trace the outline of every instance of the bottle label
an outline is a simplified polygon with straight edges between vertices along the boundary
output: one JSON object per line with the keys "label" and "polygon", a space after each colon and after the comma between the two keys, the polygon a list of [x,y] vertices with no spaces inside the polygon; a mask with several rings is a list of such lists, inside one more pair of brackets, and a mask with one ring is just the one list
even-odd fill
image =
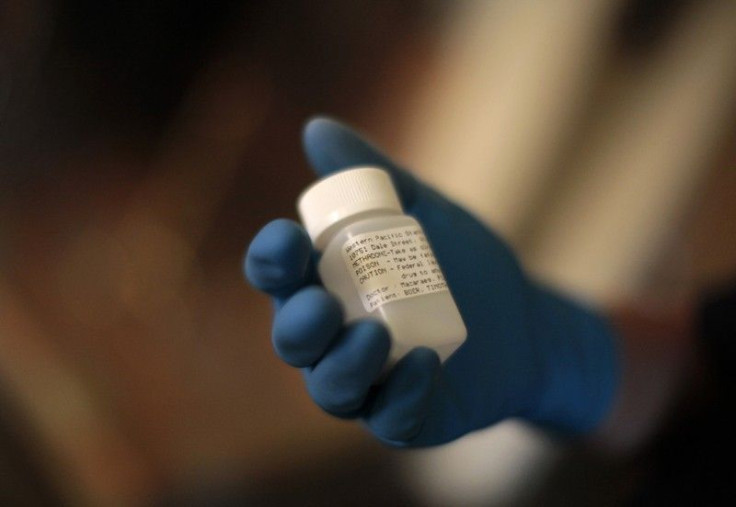
{"label": "bottle label", "polygon": [[342,247],[342,254],[366,311],[370,312],[389,302],[448,290],[447,284],[423,231],[417,224],[355,235],[347,240]]}

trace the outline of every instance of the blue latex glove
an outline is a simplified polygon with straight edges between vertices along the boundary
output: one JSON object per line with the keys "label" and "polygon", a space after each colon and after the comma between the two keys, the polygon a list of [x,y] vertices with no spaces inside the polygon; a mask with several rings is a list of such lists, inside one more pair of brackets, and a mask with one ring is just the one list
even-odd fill
{"label": "blue latex glove", "polygon": [[369,319],[344,326],[340,304],[318,284],[311,244],[302,226],[283,218],[266,225],[253,240],[246,257],[245,270],[250,283],[276,299],[272,342],[281,359],[302,369],[308,390],[315,402],[332,415],[360,419],[380,440],[394,445],[421,446],[441,444],[510,417],[517,417],[572,435],[593,431],[608,411],[618,382],[618,361],[614,339],[604,320],[590,311],[547,290],[528,279],[510,248],[473,216],[403,170],[348,128],[327,118],[310,121],[304,130],[304,147],[310,163],[320,177],[355,165],[378,165],[391,172],[406,211],[422,223],[468,329],[467,341],[442,367],[434,351],[417,347],[397,364],[382,384],[374,386],[389,352],[389,335],[383,326]]}

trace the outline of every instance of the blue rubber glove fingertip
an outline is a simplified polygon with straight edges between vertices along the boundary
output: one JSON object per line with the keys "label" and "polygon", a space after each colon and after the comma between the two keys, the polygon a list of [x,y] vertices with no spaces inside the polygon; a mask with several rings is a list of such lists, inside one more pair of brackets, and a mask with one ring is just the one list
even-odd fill
{"label": "blue rubber glove fingertip", "polygon": [[322,288],[317,286],[309,286],[299,291],[288,300],[277,313],[272,330],[272,339],[275,351],[280,358],[290,365],[297,367],[304,367],[312,365],[322,356],[329,343],[340,331],[343,321],[343,313],[339,302]]}
{"label": "blue rubber glove fingertip", "polygon": [[371,412],[365,422],[378,438],[386,444],[396,447],[406,447],[420,433],[429,408],[428,404],[435,384],[441,370],[441,363],[435,351],[425,347],[419,347],[414,349],[397,364],[387,380],[383,391],[378,397]]}
{"label": "blue rubber glove fingertip", "polygon": [[246,277],[254,287],[269,292],[277,291],[303,280],[307,271],[311,255],[311,243],[303,228],[291,220],[285,219],[278,219],[268,224],[255,236],[248,249],[243,266]]}

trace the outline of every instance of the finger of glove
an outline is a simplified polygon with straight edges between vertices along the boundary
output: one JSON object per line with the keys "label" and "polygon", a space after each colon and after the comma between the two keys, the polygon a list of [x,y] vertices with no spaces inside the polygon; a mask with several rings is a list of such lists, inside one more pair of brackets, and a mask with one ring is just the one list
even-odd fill
{"label": "finger of glove", "polygon": [[324,355],[329,346],[336,338],[340,332],[343,322],[343,314],[341,306],[335,298],[319,286],[308,286],[298,291],[284,302],[282,306],[276,312],[272,332],[272,340],[274,348],[278,356],[287,363],[296,367],[304,367],[313,365]]}
{"label": "finger of glove", "polygon": [[285,219],[277,219],[264,226],[253,239],[249,247],[245,258],[244,267],[246,277],[254,287],[273,296],[280,303],[302,286],[311,282],[313,278],[312,251],[311,243],[305,230],[293,221]]}
{"label": "finger of glove", "polygon": [[412,439],[418,435],[430,410],[430,402],[441,368],[439,359],[436,353],[429,348],[415,348],[397,364],[375,397],[368,413],[364,418],[364,422],[375,435],[386,443],[397,446],[408,445]]}
{"label": "finger of glove", "polygon": [[352,129],[334,120],[323,117],[318,117],[309,121],[305,126],[303,133],[303,145],[308,160],[317,174],[323,176],[351,167],[363,165],[379,166],[387,170],[391,175],[400,197],[405,210],[410,211],[423,187],[414,177],[397,165],[377,148]]}
{"label": "finger of glove", "polygon": [[322,359],[313,367],[304,370],[307,388],[314,401],[326,412],[341,417],[357,417],[361,412],[373,384],[379,377],[387,359],[390,347],[390,338],[386,328],[374,320],[365,320],[350,324],[331,346]]}

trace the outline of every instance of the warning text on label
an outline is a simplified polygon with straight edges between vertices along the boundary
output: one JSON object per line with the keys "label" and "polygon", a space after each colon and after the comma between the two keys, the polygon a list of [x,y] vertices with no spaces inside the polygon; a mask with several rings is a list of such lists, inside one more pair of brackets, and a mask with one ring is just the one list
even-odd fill
{"label": "warning text on label", "polygon": [[387,302],[447,290],[447,284],[422,230],[419,226],[408,226],[357,235],[349,239],[343,246],[342,253],[365,308],[369,313]]}

